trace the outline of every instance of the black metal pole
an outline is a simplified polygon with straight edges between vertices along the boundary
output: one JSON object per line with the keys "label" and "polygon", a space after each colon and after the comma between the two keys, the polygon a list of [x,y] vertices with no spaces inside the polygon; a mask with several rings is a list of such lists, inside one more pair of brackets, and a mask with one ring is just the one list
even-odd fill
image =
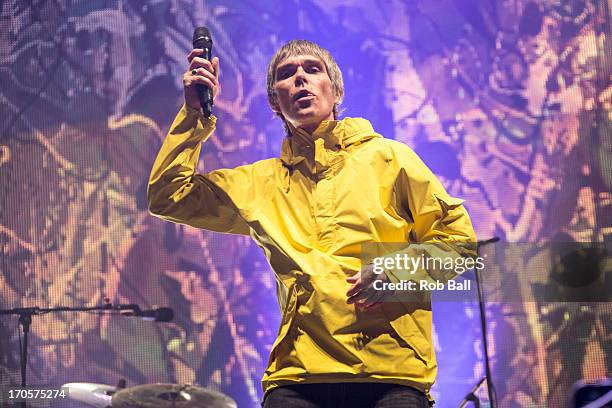
{"label": "black metal pole", "polygon": [[473,402],[475,408],[480,408],[480,403],[478,397],[476,396],[476,392],[478,389],[486,379],[486,377],[483,377],[470,391],[463,400],[460,405],[459,408],[464,408],[467,404],[469,402]]}
{"label": "black metal pole", "polygon": [[[488,347],[488,340],[486,324],[486,312],[483,297],[484,297],[481,282],[480,274],[478,267],[475,270],[475,276],[478,295],[482,336],[483,340],[483,345],[485,365],[485,375],[467,395],[461,403],[460,408],[464,408],[468,401],[474,402],[475,407],[478,408],[480,405],[479,401],[475,394],[476,391],[485,379],[487,384],[487,390],[491,408],[496,408],[497,406],[495,391],[492,381],[492,377],[489,360]],[[479,249],[485,245],[499,241],[499,237],[495,237],[490,239],[477,242],[477,248]]]}
{"label": "black metal pole", "polygon": [[482,335],[483,339],[483,344],[485,364],[485,373],[490,404],[491,408],[496,408],[496,401],[492,381],[488,350],[488,339],[486,325],[486,312],[484,304],[482,290],[480,282],[480,274],[477,268],[475,272],[479,302]]}
{"label": "black metal pole", "polygon": [[21,346],[22,349],[20,354],[21,358],[21,386],[24,387],[27,385],[26,375],[27,365],[27,361],[28,339],[29,331],[32,320],[31,314],[24,313],[20,316],[19,320],[19,324],[21,325],[23,333],[23,343]]}
{"label": "black metal pole", "polygon": [[[28,340],[30,328],[32,321],[32,316],[35,312],[35,310],[31,310],[25,312],[20,315],[19,322],[22,328],[23,334],[23,344],[19,346],[21,346],[20,359],[21,367],[21,387],[24,388],[27,386],[27,364]],[[27,404],[25,399],[23,399],[20,404],[22,408],[26,408]]]}

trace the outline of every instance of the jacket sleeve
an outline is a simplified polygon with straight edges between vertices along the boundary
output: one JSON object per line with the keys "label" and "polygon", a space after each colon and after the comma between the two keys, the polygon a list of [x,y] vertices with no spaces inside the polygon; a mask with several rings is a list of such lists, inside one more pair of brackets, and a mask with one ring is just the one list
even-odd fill
{"label": "jacket sleeve", "polygon": [[[399,170],[395,185],[396,203],[399,214],[413,225],[408,240],[410,244],[399,251],[403,256],[423,259],[419,267],[406,269],[394,267],[386,271],[391,281],[408,280],[449,281],[467,270],[466,265],[474,264],[476,254],[476,239],[470,218],[463,204],[464,200],[450,196],[433,173],[409,147],[398,143],[394,156],[399,166]],[[424,260],[430,260],[424,265]]]}
{"label": "jacket sleeve", "polygon": [[212,116],[205,118],[196,110],[183,105],[176,117],[163,143],[154,163],[149,179],[147,193],[149,212],[165,220],[219,232],[249,235],[249,228],[230,194],[248,193],[252,182],[250,178],[251,172],[248,166],[234,169],[221,169],[205,174],[196,174],[195,170],[201,152],[201,143],[207,139],[215,129],[216,118]]}

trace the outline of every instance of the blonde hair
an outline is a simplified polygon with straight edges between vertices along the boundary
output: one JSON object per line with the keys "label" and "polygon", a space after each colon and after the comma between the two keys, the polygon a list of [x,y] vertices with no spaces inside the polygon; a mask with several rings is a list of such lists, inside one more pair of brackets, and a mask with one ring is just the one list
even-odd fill
{"label": "blonde hair", "polygon": [[[307,40],[291,40],[276,51],[268,66],[267,81],[267,90],[268,102],[273,109],[276,103],[276,96],[274,92],[274,88],[276,69],[280,62],[291,56],[304,55],[311,55],[317,57],[325,64],[327,72],[331,82],[333,91],[339,99],[338,103],[334,104],[333,111],[333,118],[338,120],[339,112],[338,108],[342,101],[344,94],[344,88],[342,74],[336,62],[329,52],[315,43]],[[290,134],[284,118],[280,112],[275,112],[285,123],[287,134]]]}

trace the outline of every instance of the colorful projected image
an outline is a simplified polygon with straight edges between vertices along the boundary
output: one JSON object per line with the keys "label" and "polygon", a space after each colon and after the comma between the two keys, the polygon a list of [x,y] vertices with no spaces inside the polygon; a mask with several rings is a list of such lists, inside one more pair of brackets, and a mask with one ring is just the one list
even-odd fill
{"label": "colorful projected image", "polygon": [[[261,407],[261,380],[281,322],[275,277],[261,249],[247,236],[219,234],[153,218],[147,208],[147,184],[153,161],[184,98],[182,80],[195,26],[208,26],[214,41],[213,55],[219,56],[221,90],[214,107],[218,128],[203,145],[198,172],[234,167],[279,155],[286,130],[267,104],[266,67],[274,52],[288,40],[306,38],[329,50],[343,71],[345,93],[341,116],[367,118],[378,133],[409,145],[441,181],[450,196],[463,198],[479,240],[499,236],[504,243],[592,242],[609,244],[612,233],[612,163],[610,59],[610,3],[595,0],[499,1],[263,1],[2,1],[0,8],[0,308],[138,304],[147,309],[170,305],[174,311],[174,321],[164,324],[103,313],[50,313],[34,317],[30,332],[28,383],[56,385],[77,381],[115,385],[124,378],[129,386],[156,383],[196,384],[231,396],[240,407]],[[526,286],[520,279],[492,282],[484,281],[500,290],[486,303],[492,369],[499,407],[563,406],[575,381],[604,379],[612,371],[611,306],[606,302],[542,302],[537,287]],[[433,305],[434,346],[439,368],[432,394],[438,407],[454,407],[485,374],[477,299],[470,297],[461,302],[440,302]],[[20,382],[18,318],[0,315],[0,385],[14,385]],[[526,268],[535,260],[525,257],[519,268]],[[533,259],[549,254],[532,252]]]}

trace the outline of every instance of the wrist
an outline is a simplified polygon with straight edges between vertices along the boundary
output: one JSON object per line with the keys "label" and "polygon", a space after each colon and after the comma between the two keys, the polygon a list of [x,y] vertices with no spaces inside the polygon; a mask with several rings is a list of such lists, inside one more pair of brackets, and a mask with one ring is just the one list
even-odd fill
{"label": "wrist", "polygon": [[201,114],[201,107],[198,105],[197,107],[190,104],[186,101],[185,101],[183,105],[183,106],[189,114]]}
{"label": "wrist", "polygon": [[213,115],[206,117],[203,115],[202,111],[189,106],[185,101],[182,106],[179,113],[180,121],[182,124],[181,126],[193,129],[196,135],[204,140],[215,130],[217,118]]}

